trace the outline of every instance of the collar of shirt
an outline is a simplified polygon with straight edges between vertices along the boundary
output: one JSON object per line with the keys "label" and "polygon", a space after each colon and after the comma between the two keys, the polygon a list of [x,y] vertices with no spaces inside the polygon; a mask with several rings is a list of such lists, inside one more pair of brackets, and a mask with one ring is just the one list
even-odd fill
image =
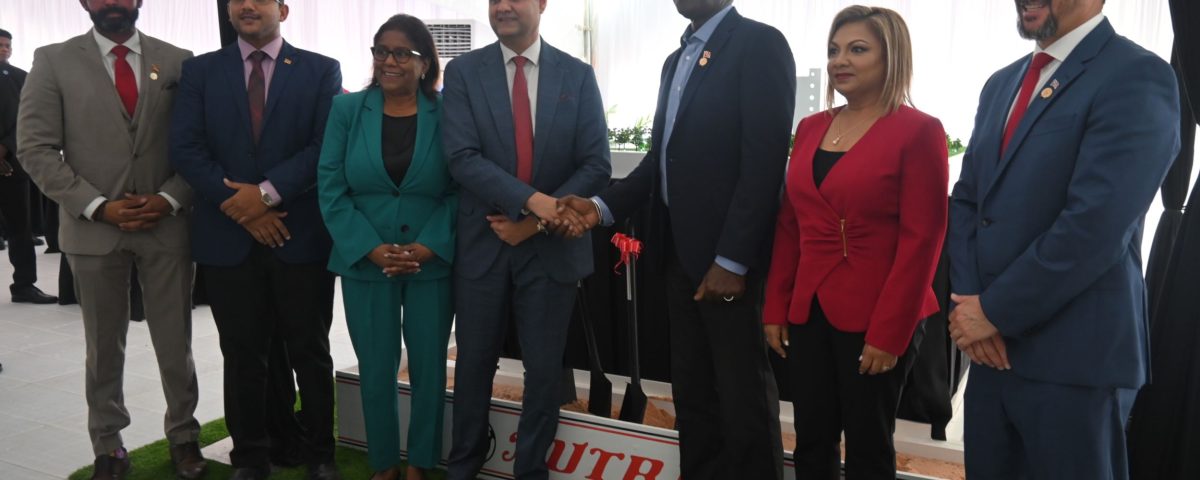
{"label": "collar of shirt", "polygon": [[[93,36],[103,57],[111,54],[112,48],[119,44],[102,35],[93,28],[92,30]],[[134,34],[121,45],[127,46],[133,54],[141,55],[140,31],[135,30]]]}
{"label": "collar of shirt", "polygon": [[281,51],[284,39],[280,36],[268,43],[260,49],[255,47],[239,37],[237,42],[243,61],[247,61],[250,54],[257,50],[261,50],[268,55],[269,59],[273,60],[277,59]]}
{"label": "collar of shirt", "polygon": [[698,29],[693,32],[693,25],[689,23],[680,39],[681,46],[686,46],[690,40],[695,39],[702,44],[708,43],[707,42],[717,27],[732,9],[732,3],[715,14],[709,19]]}
{"label": "collar of shirt", "polygon": [[1048,54],[1058,62],[1064,61],[1077,46],[1081,43],[1083,39],[1095,29],[1105,18],[1104,14],[1100,13],[1091,18],[1044,49],[1039,46],[1035,46],[1035,54],[1044,52]]}
{"label": "collar of shirt", "polygon": [[540,52],[542,44],[542,40],[539,35],[538,39],[523,52],[519,53],[511,49],[502,43],[500,45],[502,52],[503,58],[506,64],[510,63],[514,57],[520,55],[525,57],[530,64],[537,66],[540,60]]}

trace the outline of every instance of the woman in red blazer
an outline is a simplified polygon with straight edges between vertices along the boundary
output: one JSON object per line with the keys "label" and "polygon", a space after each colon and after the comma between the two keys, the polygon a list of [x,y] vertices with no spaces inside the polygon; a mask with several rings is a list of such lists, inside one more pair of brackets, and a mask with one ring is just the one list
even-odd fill
{"label": "woman in red blazer", "polygon": [[848,103],[804,119],[798,127],[778,219],[764,307],[765,332],[770,346],[787,360],[794,399],[797,478],[839,479],[840,439],[846,433],[846,478],[895,479],[895,455],[892,438],[899,395],[912,356],[905,354],[918,323],[939,309],[931,285],[946,230],[948,164],[944,130],[938,120],[907,106],[911,73],[911,45],[904,20],[892,10],[854,6],[839,12],[830,31],[828,52],[829,104],[836,89]]}

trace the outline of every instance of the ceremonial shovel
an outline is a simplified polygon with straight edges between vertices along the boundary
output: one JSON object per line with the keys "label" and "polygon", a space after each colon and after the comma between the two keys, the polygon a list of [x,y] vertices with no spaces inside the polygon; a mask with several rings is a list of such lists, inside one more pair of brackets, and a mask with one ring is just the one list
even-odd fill
{"label": "ceremonial shovel", "polygon": [[590,381],[588,410],[591,414],[611,419],[612,384],[605,375],[600,358],[594,330],[590,320],[590,314],[587,306],[585,292],[581,281],[578,288],[576,304],[580,311],[580,317],[586,340],[589,355],[590,371]]}
{"label": "ceremonial shovel", "polygon": [[619,416],[620,420],[639,424],[643,422],[647,405],[647,398],[641,386],[640,367],[638,348],[639,344],[638,339],[636,280],[636,265],[637,257],[641,252],[641,242],[632,237],[633,227],[629,226],[630,237],[617,232],[612,239],[612,243],[620,249],[622,262],[625,264],[626,296],[628,311],[628,329],[630,368],[630,383],[626,389]]}

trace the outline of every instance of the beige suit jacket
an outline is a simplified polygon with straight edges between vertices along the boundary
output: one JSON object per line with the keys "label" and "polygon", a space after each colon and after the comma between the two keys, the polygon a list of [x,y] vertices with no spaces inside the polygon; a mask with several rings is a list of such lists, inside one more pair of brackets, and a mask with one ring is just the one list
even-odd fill
{"label": "beige suit jacket", "polygon": [[[60,248],[68,254],[103,255],[112,252],[122,235],[153,235],[169,250],[188,249],[188,218],[192,197],[191,189],[168,162],[169,119],[182,62],[193,53],[141,33],[142,55],[139,96],[134,115],[127,115],[91,31],[63,42],[36,49],[33,64],[21,96],[18,123],[17,155],[32,179],[45,194],[60,205]],[[177,214],[163,218],[150,232],[124,233],[113,225],[84,219],[83,212],[98,195],[114,201],[127,192],[139,194],[167,193],[182,205]]]}

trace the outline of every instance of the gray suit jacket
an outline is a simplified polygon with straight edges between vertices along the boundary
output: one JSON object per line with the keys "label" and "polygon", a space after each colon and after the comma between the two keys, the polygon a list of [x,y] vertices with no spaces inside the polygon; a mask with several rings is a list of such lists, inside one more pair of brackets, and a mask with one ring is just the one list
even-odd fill
{"label": "gray suit jacket", "polygon": [[[516,221],[523,217],[521,211],[526,200],[537,191],[556,197],[573,194],[589,198],[609,183],[611,168],[604,111],[592,67],[543,42],[540,61],[532,181],[527,185],[516,178],[516,155],[511,103],[502,52],[498,42],[465,54],[448,63],[445,72],[442,115],[442,139],[450,173],[461,186],[457,228],[456,273],[467,278],[477,278],[486,273],[504,244],[492,231],[486,216],[501,212]],[[573,241],[546,235],[536,235],[519,246],[531,244],[553,280],[571,283],[590,274],[593,268],[590,235]]]}
{"label": "gray suit jacket", "polygon": [[112,251],[123,233],[113,225],[83,219],[83,210],[98,196],[119,200],[127,192],[141,194],[165,192],[183,205],[179,214],[164,218],[150,231],[166,248],[187,250],[188,246],[188,222],[185,214],[190,208],[192,193],[185,181],[175,173],[168,160],[168,132],[170,113],[182,63],[191,53],[140,32],[143,58],[138,103],[132,119],[125,110],[113,82],[107,73],[91,31],[63,42],[38,48],[21,98],[18,121],[18,157],[32,179],[45,194],[60,205],[60,248],[68,254],[103,255]]}

